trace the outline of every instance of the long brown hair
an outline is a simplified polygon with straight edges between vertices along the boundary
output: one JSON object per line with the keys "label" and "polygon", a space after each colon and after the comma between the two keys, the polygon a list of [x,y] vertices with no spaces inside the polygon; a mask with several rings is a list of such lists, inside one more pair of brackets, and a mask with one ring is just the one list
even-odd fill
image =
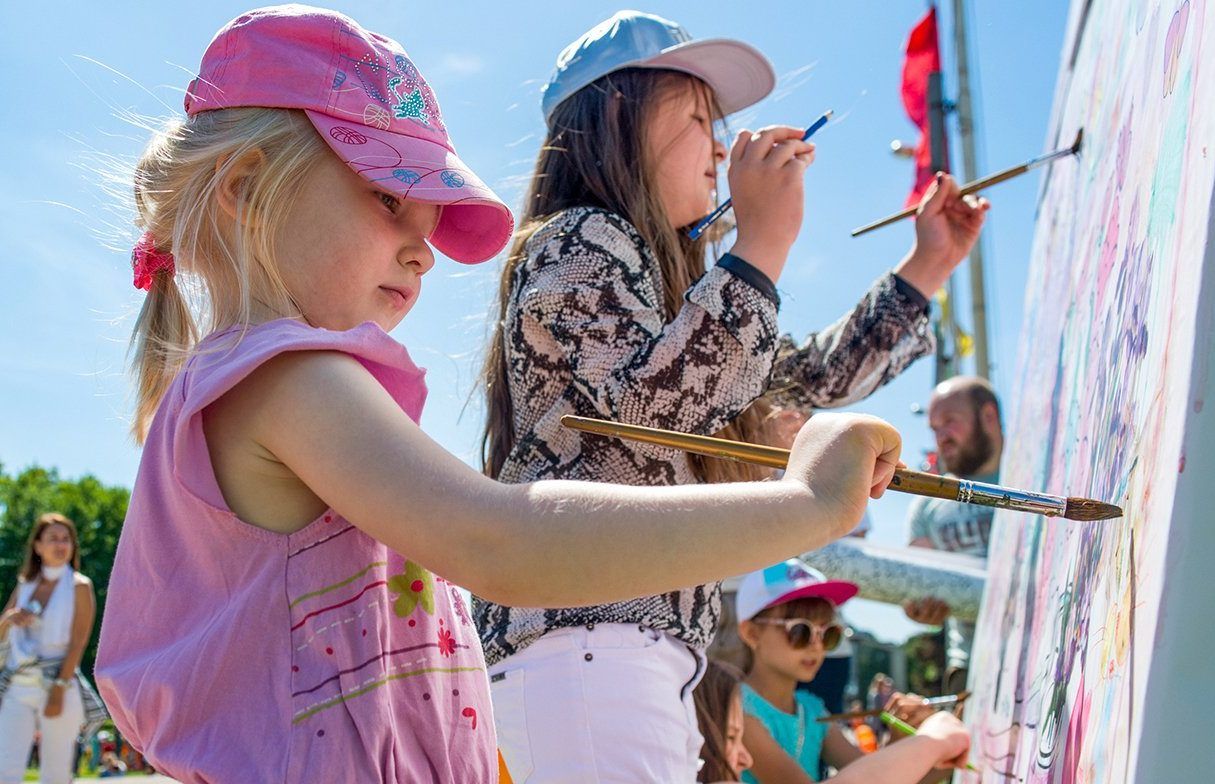
{"label": "long brown hair", "polygon": [[37,519],[27,542],[25,558],[19,574],[22,581],[28,582],[39,575],[42,565],[42,557],[35,551],[34,543],[39,540],[45,530],[53,525],[61,525],[68,529],[72,545],[72,555],[70,561],[74,571],[80,571],[80,562],[79,541],[77,532],[74,522],[62,514],[53,512],[44,514]]}
{"label": "long brown hair", "polygon": [[710,658],[703,677],[693,693],[699,728],[704,740],[701,755],[704,764],[698,775],[697,782],[739,781],[738,774],[731,768],[726,755],[726,734],[728,726],[730,706],[734,699],[741,699],[740,688],[743,678],[743,673],[731,664]]}
{"label": "long brown hair", "polygon": [[[487,399],[486,429],[482,441],[482,457],[485,474],[497,478],[516,443],[506,355],[504,320],[507,313],[515,270],[527,259],[526,243],[537,229],[558,212],[575,207],[599,207],[621,216],[634,226],[654,255],[663,284],[663,308],[668,322],[679,313],[686,290],[705,273],[706,238],[693,240],[671,226],[656,189],[647,148],[646,132],[655,108],[676,92],[692,90],[702,95],[720,118],[711,89],[700,80],[674,70],[624,69],[600,78],[559,104],[554,112],[524,202],[518,231],[502,272],[499,291],[499,313],[482,377]],[[696,477],[705,482],[743,481],[767,477],[768,471],[739,463],[689,456],[689,462]],[[721,431],[722,437],[749,441],[762,436],[766,404],[759,400]]]}

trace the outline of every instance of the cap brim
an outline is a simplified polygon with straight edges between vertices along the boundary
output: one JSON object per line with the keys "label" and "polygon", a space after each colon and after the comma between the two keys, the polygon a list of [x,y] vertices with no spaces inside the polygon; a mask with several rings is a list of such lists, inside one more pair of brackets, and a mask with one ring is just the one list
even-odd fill
{"label": "cap brim", "polygon": [[768,603],[761,610],[787,603],[800,598],[816,597],[825,599],[838,607],[858,594],[860,588],[852,582],[836,580],[830,580],[823,582],[817,583],[793,590]]}
{"label": "cap brim", "polygon": [[479,263],[493,258],[505,247],[513,231],[513,216],[506,204],[452,151],[431,141],[367,126],[311,110],[305,110],[306,115],[332,150],[359,175],[394,195],[423,202],[444,205],[438,225],[429,239],[436,249],[456,261],[469,264]]}
{"label": "cap brim", "polygon": [[754,47],[739,41],[728,39],[705,39],[686,42],[666,49],[659,55],[631,65],[635,67],[664,68],[686,72],[703,80],[712,88],[724,114],[728,115],[753,105],[771,93],[776,83],[775,73],[768,59]]}

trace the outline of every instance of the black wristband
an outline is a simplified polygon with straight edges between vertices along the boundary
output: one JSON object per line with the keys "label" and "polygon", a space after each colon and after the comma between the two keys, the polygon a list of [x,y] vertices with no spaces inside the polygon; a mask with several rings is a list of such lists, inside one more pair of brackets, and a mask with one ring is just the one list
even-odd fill
{"label": "black wristband", "polygon": [[717,265],[731,273],[760,292],[766,298],[779,308],[780,299],[773,281],[765,274],[756,267],[745,260],[731,253],[726,253],[718,260]]}
{"label": "black wristband", "polygon": [[895,289],[905,297],[912,304],[926,311],[929,309],[929,300],[917,289],[896,273],[891,273],[894,280]]}

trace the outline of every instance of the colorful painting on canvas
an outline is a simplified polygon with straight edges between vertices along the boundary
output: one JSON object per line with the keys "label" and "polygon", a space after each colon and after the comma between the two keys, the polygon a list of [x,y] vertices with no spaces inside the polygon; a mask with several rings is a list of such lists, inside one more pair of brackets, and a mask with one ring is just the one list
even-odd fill
{"label": "colorful painting on canvas", "polygon": [[1215,32],[1206,0],[1073,0],[1047,148],[1065,146],[1082,127],[1085,144],[1078,158],[1057,162],[1043,178],[1017,373],[1002,385],[1012,404],[1001,480],[1010,485],[1119,503],[1127,514],[1113,523],[1080,523],[998,514],[970,681],[976,695],[967,710],[974,744],[972,756],[986,782],[1085,782],[1150,781],[1136,772],[1140,745],[1172,723],[1142,714],[1149,680],[1163,666],[1156,637],[1160,606],[1171,587],[1165,556],[1187,526],[1200,524],[1173,514],[1178,484],[1197,479],[1185,476],[1184,434],[1195,405],[1201,410],[1201,378],[1192,372],[1196,353],[1213,349],[1200,312],[1204,272],[1210,275],[1209,236],[1215,166]]}

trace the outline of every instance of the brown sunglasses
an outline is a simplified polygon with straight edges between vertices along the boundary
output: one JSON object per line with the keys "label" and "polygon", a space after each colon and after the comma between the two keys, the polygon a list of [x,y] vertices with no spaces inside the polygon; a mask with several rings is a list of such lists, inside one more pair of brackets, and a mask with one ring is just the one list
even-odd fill
{"label": "brown sunglasses", "polygon": [[752,622],[764,625],[779,626],[783,627],[789,643],[794,649],[801,649],[807,647],[815,640],[821,641],[824,650],[829,651],[834,650],[839,644],[843,635],[843,627],[838,624],[819,625],[802,618],[777,619],[771,618],[752,618]]}

